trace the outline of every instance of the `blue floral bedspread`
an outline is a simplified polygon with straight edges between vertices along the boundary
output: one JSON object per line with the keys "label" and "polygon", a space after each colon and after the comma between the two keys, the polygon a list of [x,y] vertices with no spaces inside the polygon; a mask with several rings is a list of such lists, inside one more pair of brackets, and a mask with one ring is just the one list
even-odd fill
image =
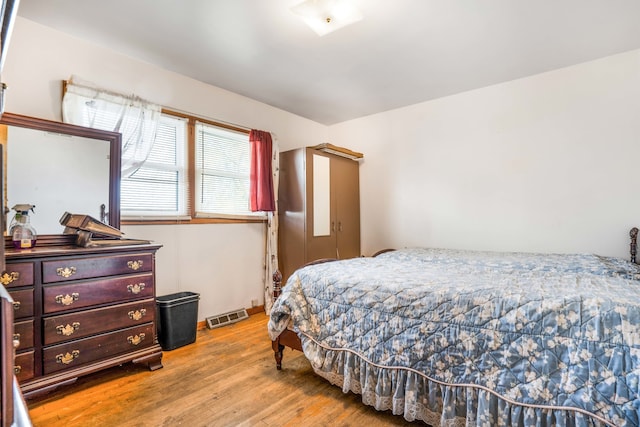
{"label": "blue floral bedspread", "polygon": [[271,311],[268,329],[272,340],[290,324],[302,339],[304,352],[316,372],[344,388],[361,394],[365,403],[401,414],[408,420],[421,419],[435,425],[596,425],[638,426],[640,421],[640,280],[639,267],[623,260],[592,255],[563,255],[481,252],[415,248],[389,252],[374,258],[361,258],[320,264],[300,269],[291,276]]}

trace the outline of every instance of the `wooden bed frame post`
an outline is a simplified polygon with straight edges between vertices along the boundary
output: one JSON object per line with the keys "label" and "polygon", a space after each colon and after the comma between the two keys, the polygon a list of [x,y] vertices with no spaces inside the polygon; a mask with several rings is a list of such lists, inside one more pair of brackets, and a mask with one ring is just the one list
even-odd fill
{"label": "wooden bed frame post", "polygon": [[[274,356],[277,370],[281,370],[282,368],[283,351],[285,347],[289,347],[295,350],[302,351],[302,347],[300,339],[295,332],[286,328],[276,339],[272,341],[272,348],[274,352]],[[273,282],[273,295],[274,301],[281,295],[282,287],[282,273],[277,269],[272,276]]]}
{"label": "wooden bed frame post", "polygon": [[273,299],[274,301],[280,296],[281,290],[282,275],[280,271],[276,269],[272,276],[273,290]]}
{"label": "wooden bed frame post", "polygon": [[630,230],[629,234],[631,239],[630,246],[631,263],[636,263],[637,245],[637,238],[639,230],[638,228],[634,227]]}
{"label": "wooden bed frame post", "polygon": [[[272,343],[272,347],[274,354],[276,365],[277,370],[282,370],[282,363],[283,351],[285,347],[284,345],[280,344],[280,337],[277,337]],[[280,271],[276,269],[272,276],[273,286],[273,301],[277,300],[281,293],[281,289],[282,275]]]}

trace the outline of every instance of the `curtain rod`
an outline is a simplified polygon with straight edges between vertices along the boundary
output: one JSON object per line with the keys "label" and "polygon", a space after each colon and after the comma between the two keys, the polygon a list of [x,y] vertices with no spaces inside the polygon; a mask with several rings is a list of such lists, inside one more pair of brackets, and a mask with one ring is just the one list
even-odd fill
{"label": "curtain rod", "polygon": [[161,107],[160,105],[134,94],[129,95],[106,89],[96,86],[92,85],[92,83],[79,83],[68,80],[62,80],[63,84],[63,96],[67,90],[67,86],[70,85],[85,89],[90,89],[102,93],[113,96],[121,97],[127,99],[132,99],[149,104],[153,104],[157,105]]}
{"label": "curtain rod", "polygon": [[[204,117],[182,110],[161,106],[162,111],[166,113],[177,115],[189,118],[190,117],[201,120],[210,122],[211,124],[220,125],[236,131],[249,133],[253,128],[226,121]],[[89,84],[76,83],[72,82],[73,78],[69,80],[63,80],[63,96],[66,91],[67,85],[71,84],[77,86],[100,91],[112,95],[126,97],[128,96],[114,91],[92,86]],[[129,95],[131,96],[145,102],[154,103],[141,98],[136,95]],[[275,133],[268,131],[271,133],[272,137],[277,139]]]}

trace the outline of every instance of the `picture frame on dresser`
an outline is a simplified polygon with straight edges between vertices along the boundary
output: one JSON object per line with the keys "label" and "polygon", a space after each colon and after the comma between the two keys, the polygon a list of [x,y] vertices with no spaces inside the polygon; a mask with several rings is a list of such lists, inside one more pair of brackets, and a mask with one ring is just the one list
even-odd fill
{"label": "picture frame on dresser", "polygon": [[[155,296],[155,256],[161,245],[151,243],[81,247],[76,244],[76,234],[50,233],[39,235],[35,246],[29,249],[15,249],[5,229],[5,254],[6,268],[0,275],[0,280],[13,300],[15,355],[15,372],[23,394],[27,398],[76,381],[80,377],[100,370],[130,362],[144,365],[153,371],[162,367],[162,350],[158,342]],[[120,228],[120,134],[9,113],[5,113],[0,119],[4,145],[11,144],[12,129],[16,127],[47,133],[76,136],[108,145],[107,182],[96,183],[108,193],[104,219],[111,227]],[[59,199],[51,202],[65,205],[73,201],[67,197],[79,197],[66,191],[61,193]],[[62,168],[74,168],[74,161],[83,161],[88,159],[73,159],[71,152],[69,161],[62,164]],[[28,179],[54,181],[51,177],[39,176],[35,170],[34,175]],[[11,166],[11,150],[4,164]],[[5,191],[3,201],[7,200]]]}

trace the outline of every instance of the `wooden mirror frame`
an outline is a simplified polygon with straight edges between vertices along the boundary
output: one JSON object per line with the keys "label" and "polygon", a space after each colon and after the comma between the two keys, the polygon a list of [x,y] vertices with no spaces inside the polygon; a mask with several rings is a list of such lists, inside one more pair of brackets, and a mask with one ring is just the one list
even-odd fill
{"label": "wooden mirror frame", "polygon": [[[106,131],[26,116],[10,113],[4,113],[0,118],[0,124],[28,128],[42,131],[75,136],[93,139],[104,140],[110,143],[109,190],[109,200],[108,215],[109,225],[120,229],[120,209],[121,149],[121,133]],[[54,234],[38,235],[38,246],[50,245],[71,244],[75,242],[76,235]],[[5,247],[12,247],[11,237],[5,235]],[[10,158],[5,160],[10,163]],[[3,188],[3,197],[5,197]]]}

